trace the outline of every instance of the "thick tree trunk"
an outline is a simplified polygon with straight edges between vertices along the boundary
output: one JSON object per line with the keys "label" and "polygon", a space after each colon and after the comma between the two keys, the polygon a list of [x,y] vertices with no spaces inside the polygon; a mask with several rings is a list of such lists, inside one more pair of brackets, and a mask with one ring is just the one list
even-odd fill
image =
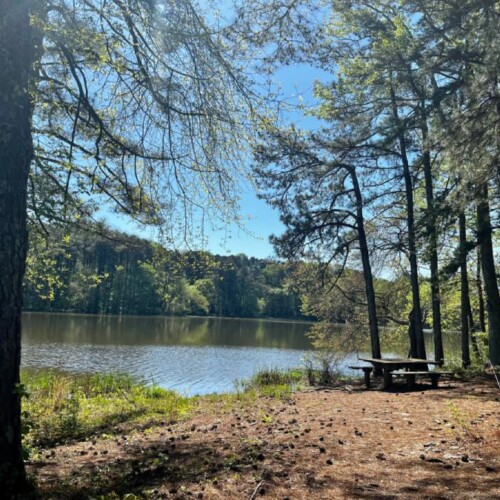
{"label": "thick tree trunk", "polygon": [[418,268],[418,263],[416,245],[416,237],[414,216],[413,182],[407,153],[406,140],[404,132],[399,116],[395,93],[393,87],[390,87],[393,112],[393,117],[399,142],[405,185],[407,208],[408,243],[410,266],[410,277],[411,283],[414,327],[411,333],[415,337],[411,343],[412,357],[426,359],[426,352],[423,331],[422,312],[421,307],[419,287]]}
{"label": "thick tree trunk", "polygon": [[461,335],[462,357],[462,364],[464,368],[470,366],[471,362],[470,358],[469,339],[469,315],[470,303],[468,279],[467,266],[466,243],[466,224],[465,215],[462,211],[459,216],[459,237],[460,259],[461,291]]}
{"label": "thick tree trunk", "polygon": [[442,337],[441,303],[440,292],[437,246],[438,242],[435,218],[434,196],[431,159],[430,150],[428,142],[428,136],[427,119],[425,113],[425,102],[422,105],[422,129],[423,151],[423,162],[425,182],[426,199],[427,205],[426,224],[430,248],[431,293],[432,297],[433,325],[433,331],[435,359],[441,367],[444,362],[444,353]]}
{"label": "thick tree trunk", "polygon": [[478,242],[480,246],[482,269],[486,298],[488,318],[489,359],[493,365],[500,365],[500,295],[497,282],[492,237],[492,232],[488,191],[488,184],[485,182],[479,191],[477,210],[477,226]]}
{"label": "thick tree trunk", "polygon": [[3,498],[23,497],[21,492],[25,479],[21,440],[19,378],[21,347],[21,322],[22,288],[27,247],[26,208],[28,172],[33,153],[31,133],[31,108],[28,89],[30,81],[33,52],[29,16],[31,2],[27,0],[0,0],[0,291],[0,485]]}
{"label": "thick tree trunk", "polygon": [[362,261],[365,288],[367,299],[370,334],[372,353],[372,357],[377,359],[381,358],[380,340],[376,307],[376,300],[369,252],[364,224],[363,204],[363,200],[356,172],[354,168],[350,168],[349,171],[353,184],[356,201],[356,218],[361,257]]}

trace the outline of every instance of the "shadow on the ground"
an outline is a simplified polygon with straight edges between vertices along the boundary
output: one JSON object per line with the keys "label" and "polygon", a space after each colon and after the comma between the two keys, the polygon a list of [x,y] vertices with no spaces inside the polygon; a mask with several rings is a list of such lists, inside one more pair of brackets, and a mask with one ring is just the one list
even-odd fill
{"label": "shadow on the ground", "polygon": [[423,383],[417,382],[413,388],[409,388],[404,382],[396,382],[388,389],[383,389],[383,381],[380,379],[375,379],[370,389],[366,389],[360,386],[356,389],[365,391],[368,393],[374,391],[381,391],[389,393],[405,393],[426,392],[427,396],[437,400],[469,399],[474,398],[483,401],[500,401],[500,389],[497,385],[493,377],[489,378],[484,377],[480,379],[480,383],[452,378],[446,378],[442,380],[437,388],[433,388],[430,383]]}
{"label": "shadow on the ground", "polygon": [[[142,494],[146,491],[155,489],[163,485],[167,485],[167,490],[172,494],[191,496],[201,492],[203,485],[210,481],[215,484],[223,477],[251,471],[258,478],[260,473],[267,474],[259,464],[263,458],[259,445],[254,444],[243,446],[239,449],[230,453],[223,453],[221,442],[210,437],[202,444],[180,439],[174,444],[167,439],[160,441],[144,441],[127,449],[121,458],[100,458],[95,461],[90,460],[74,469],[69,477],[63,479],[45,474],[45,480],[42,493],[44,498],[79,499],[93,498],[114,493],[121,497],[126,494]],[[33,465],[32,469],[34,473],[50,465],[41,463]],[[192,484],[191,492],[179,486],[181,484]]]}

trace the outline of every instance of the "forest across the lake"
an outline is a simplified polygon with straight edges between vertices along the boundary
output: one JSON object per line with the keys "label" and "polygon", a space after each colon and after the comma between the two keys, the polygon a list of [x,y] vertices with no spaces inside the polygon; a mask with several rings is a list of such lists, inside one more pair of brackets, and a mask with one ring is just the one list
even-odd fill
{"label": "forest across the lake", "polygon": [[301,296],[293,280],[300,263],[288,263],[270,259],[259,259],[241,254],[228,256],[214,255],[204,251],[169,251],[159,244],[109,230],[96,235],[94,231],[73,231],[56,237],[49,243],[34,242],[29,260],[24,292],[24,307],[26,311],[67,312],[97,314],[140,315],[208,315],[230,317],[269,317],[293,319],[314,319],[314,315],[309,314],[301,309]]}
{"label": "forest across the lake", "polygon": [[[54,230],[51,239],[32,231],[24,289],[24,311],[122,315],[211,316],[242,318],[275,318],[319,321],[314,338],[321,337],[323,331],[339,323],[350,325],[357,332],[351,349],[368,339],[363,271],[355,264],[340,270],[326,263],[299,260],[261,259],[244,255],[215,255],[206,251],[170,250],[158,243],[113,230],[102,224],[90,224],[81,229]],[[412,309],[411,283],[408,274],[390,278],[374,277],[374,283],[380,324],[402,331],[407,329],[409,315]],[[442,281],[441,302],[443,327],[447,331],[459,331],[461,327],[460,290],[460,276],[451,273]],[[484,290],[480,269],[475,265],[477,272],[471,280],[470,293],[470,319],[474,318],[476,335],[486,330]],[[430,277],[421,276],[422,315],[424,326],[432,328],[432,298]],[[328,286],[334,279],[335,287]]]}

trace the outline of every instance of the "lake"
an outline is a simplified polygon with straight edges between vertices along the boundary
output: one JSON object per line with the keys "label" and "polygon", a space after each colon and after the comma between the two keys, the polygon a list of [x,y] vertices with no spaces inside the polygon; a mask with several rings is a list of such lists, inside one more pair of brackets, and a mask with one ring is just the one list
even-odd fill
{"label": "lake", "polygon": [[[103,316],[68,314],[23,313],[22,366],[26,368],[50,368],[74,373],[124,372],[166,388],[189,394],[200,394],[230,392],[235,390],[235,383],[248,378],[264,367],[283,369],[301,367],[304,356],[312,352],[312,346],[306,334],[312,323],[281,320],[186,317]],[[395,355],[404,356],[407,351],[408,340],[403,335],[398,342],[391,341],[391,353],[384,352],[385,356]],[[459,335],[450,335],[444,338],[446,354],[459,352]],[[344,360],[340,369],[348,374],[347,365],[357,361],[357,352]],[[432,356],[432,342],[430,336],[426,342],[430,359]]]}
{"label": "lake", "polygon": [[286,369],[300,366],[302,357],[312,348],[306,334],[312,323],[305,322],[241,319],[189,317],[100,316],[69,314],[23,313],[22,366],[28,368],[52,368],[64,371],[89,373],[113,371],[125,372],[167,388],[175,389],[183,393],[198,394],[235,391],[235,381],[249,378],[259,369],[272,367]]}

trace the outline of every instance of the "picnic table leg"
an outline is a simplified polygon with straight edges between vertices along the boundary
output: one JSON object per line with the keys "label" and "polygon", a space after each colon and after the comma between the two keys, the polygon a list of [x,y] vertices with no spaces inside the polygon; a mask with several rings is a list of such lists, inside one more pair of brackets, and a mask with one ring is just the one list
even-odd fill
{"label": "picnic table leg", "polygon": [[438,386],[438,382],[440,375],[441,374],[432,374],[430,375],[431,379],[431,384],[432,388],[437,388]]}
{"label": "picnic table leg", "polygon": [[413,389],[415,385],[416,376],[414,375],[406,375],[407,383],[408,388]]}
{"label": "picnic table leg", "polygon": [[371,368],[367,369],[364,369],[364,379],[366,388],[370,388],[370,378]]}
{"label": "picnic table leg", "polygon": [[392,384],[392,374],[389,368],[389,367],[384,366],[383,371],[384,369],[384,375],[383,373],[384,379],[384,389],[388,389]]}

